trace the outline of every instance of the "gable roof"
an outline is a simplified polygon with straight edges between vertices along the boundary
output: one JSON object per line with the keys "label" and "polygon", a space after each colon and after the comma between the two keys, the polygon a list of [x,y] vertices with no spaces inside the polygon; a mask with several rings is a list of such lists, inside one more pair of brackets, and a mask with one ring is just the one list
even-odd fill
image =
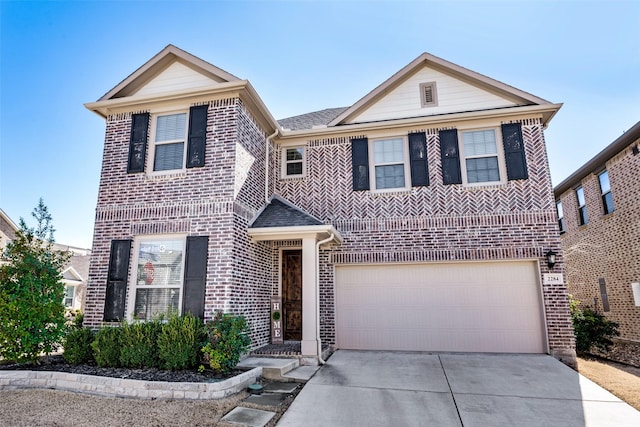
{"label": "gable roof", "polygon": [[[346,124],[353,118],[359,115],[420,69],[427,66],[480,88],[511,100],[519,106],[542,105],[553,105],[548,101],[508,85],[425,52],[396,73],[332,120],[328,125],[335,126]],[[549,115],[542,121],[546,124],[555,113]]]}
{"label": "gable roof", "polygon": [[270,201],[252,222],[249,228],[289,227],[323,225],[323,222],[314,217],[277,196],[273,196]]}
{"label": "gable roof", "polygon": [[219,83],[231,82],[240,80],[239,78],[173,45],[169,44],[161,51],[123,80],[98,100],[101,101],[128,96],[134,93],[141,87],[160,73],[173,63],[177,61],[187,66]]}
{"label": "gable roof", "polygon": [[635,141],[640,139],[640,120],[632,127],[606,147],[599,153],[587,162],[559,184],[554,189],[554,194],[557,199],[560,196],[565,192],[580,182],[586,176],[591,173],[595,173],[606,164],[606,162],[626,148]]}
{"label": "gable roof", "polygon": [[278,120],[278,122],[284,130],[296,130],[311,129],[315,127],[326,126],[340,114],[350,107],[340,107],[338,108],[331,108]]}

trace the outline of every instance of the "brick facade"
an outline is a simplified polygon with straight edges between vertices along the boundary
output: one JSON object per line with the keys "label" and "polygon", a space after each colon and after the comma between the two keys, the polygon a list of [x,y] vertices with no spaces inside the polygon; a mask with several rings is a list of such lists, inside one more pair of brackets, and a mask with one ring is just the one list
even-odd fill
{"label": "brick facade", "polygon": [[[619,323],[620,338],[633,341],[640,341],[640,306],[635,306],[631,283],[640,281],[640,183],[640,155],[632,153],[640,141],[637,139],[621,148],[592,172],[576,177],[575,182],[560,194],[556,192],[556,196],[562,203],[567,231],[561,235],[569,292],[584,305],[594,307],[608,318]],[[609,214],[605,214],[597,174],[606,169],[608,171],[615,210]],[[574,188],[578,185],[582,185],[584,192],[589,223],[579,226],[577,201]],[[600,278],[605,281],[610,310],[604,313],[599,282]]]}

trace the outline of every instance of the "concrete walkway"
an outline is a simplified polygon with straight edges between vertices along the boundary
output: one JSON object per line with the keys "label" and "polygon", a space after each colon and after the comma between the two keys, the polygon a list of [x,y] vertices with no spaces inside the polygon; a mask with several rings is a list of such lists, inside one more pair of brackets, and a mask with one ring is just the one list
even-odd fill
{"label": "concrete walkway", "polygon": [[550,356],[540,355],[436,354],[405,352],[373,352],[338,350],[307,384],[278,423],[277,427],[310,426],[473,426],[613,426],[640,426],[640,412],[597,385]]}

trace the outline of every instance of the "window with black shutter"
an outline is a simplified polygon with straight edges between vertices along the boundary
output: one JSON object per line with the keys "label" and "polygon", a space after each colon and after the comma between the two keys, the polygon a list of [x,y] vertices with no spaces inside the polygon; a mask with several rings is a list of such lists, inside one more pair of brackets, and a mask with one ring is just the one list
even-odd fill
{"label": "window with black shutter", "polygon": [[141,114],[133,114],[130,136],[130,140],[128,162],[127,172],[130,173],[144,172],[148,133],[149,119],[149,113],[143,113]]}
{"label": "window with black shutter", "polygon": [[203,106],[191,107],[189,115],[189,129],[186,167],[189,168],[204,166],[205,156],[206,133],[208,105],[203,105]]}
{"label": "window with black shutter", "polygon": [[411,186],[429,186],[429,176],[426,139],[426,135],[423,131],[419,133],[411,133],[408,135],[409,143],[410,164],[411,176]]}
{"label": "window with black shutter", "polygon": [[368,139],[366,138],[351,139],[352,151],[352,166],[353,186],[353,190],[356,191],[369,190],[370,186],[369,179],[369,167],[368,144]]}
{"label": "window with black shutter", "polygon": [[458,134],[457,129],[452,129],[448,130],[443,130],[439,132],[442,168],[443,185],[457,184],[461,184],[462,182],[460,167],[460,163],[458,141]]}
{"label": "window with black shutter", "polygon": [[507,176],[508,180],[528,179],[528,173],[526,160],[524,143],[522,134],[521,123],[510,123],[501,125],[502,131],[502,135],[504,147],[507,172]]}
{"label": "window with black shutter", "polygon": [[104,321],[119,321],[124,318],[128,276],[130,254],[131,246],[131,240],[113,240],[111,244],[105,301],[104,314]]}

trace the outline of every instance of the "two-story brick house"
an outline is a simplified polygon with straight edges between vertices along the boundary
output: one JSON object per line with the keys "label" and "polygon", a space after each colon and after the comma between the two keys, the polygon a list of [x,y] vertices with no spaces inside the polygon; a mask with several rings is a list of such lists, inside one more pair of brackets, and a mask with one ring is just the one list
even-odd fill
{"label": "two-story brick house", "polygon": [[282,305],[282,335],[286,341],[300,341],[302,356],[318,357],[321,344],[347,349],[547,353],[571,361],[575,354],[565,285],[542,283],[548,270],[545,253],[561,251],[543,131],[560,106],[428,54],[421,55],[355,104],[276,121],[249,83],[170,45],[88,108],[106,118],[106,133],[85,317],[87,325],[98,327],[125,317],[147,318],[171,308],[209,318],[215,309],[244,314],[250,322],[254,349],[271,342],[270,300],[275,296]]}
{"label": "two-story brick house", "polygon": [[619,323],[620,338],[640,342],[640,179],[640,123],[638,122],[558,185],[554,189],[558,211],[568,288],[570,293],[583,304],[594,308],[611,320]]}

